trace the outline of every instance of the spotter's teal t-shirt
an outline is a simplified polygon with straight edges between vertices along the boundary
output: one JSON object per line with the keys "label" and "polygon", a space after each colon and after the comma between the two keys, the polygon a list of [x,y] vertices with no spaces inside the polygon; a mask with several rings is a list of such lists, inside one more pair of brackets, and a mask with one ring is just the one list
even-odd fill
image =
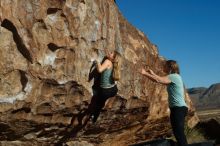
{"label": "spotter's teal t-shirt", "polygon": [[167,88],[168,96],[169,107],[171,108],[177,106],[177,107],[181,107],[183,106],[187,107],[184,96],[185,96],[184,91],[184,86],[181,76],[179,74],[173,73],[175,74],[169,74],[168,77],[171,81],[171,82],[168,86]]}

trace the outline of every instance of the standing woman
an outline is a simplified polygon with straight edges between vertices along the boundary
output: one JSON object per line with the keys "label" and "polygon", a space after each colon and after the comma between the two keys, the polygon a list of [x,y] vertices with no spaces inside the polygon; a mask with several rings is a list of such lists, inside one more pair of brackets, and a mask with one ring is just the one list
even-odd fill
{"label": "standing woman", "polygon": [[105,105],[106,100],[111,97],[113,97],[117,94],[118,90],[118,89],[113,77],[113,71],[114,67],[113,65],[115,61],[119,58],[119,53],[118,53],[115,51],[107,54],[105,61],[101,64],[97,61],[96,62],[96,67],[99,73],[101,73],[100,85],[100,89],[97,102],[94,110],[92,113],[92,121],[95,123],[102,109]]}
{"label": "standing woman", "polygon": [[143,75],[147,77],[156,82],[167,85],[168,98],[169,106],[171,112],[170,115],[170,119],[173,132],[178,144],[178,146],[187,146],[187,141],[186,137],[184,133],[184,128],[185,116],[187,115],[188,109],[185,101],[184,86],[180,73],[178,65],[176,61],[172,60],[168,60],[167,62],[166,60],[166,71],[167,75],[162,77],[157,75],[151,70],[146,71],[146,70],[142,68],[141,73]]}

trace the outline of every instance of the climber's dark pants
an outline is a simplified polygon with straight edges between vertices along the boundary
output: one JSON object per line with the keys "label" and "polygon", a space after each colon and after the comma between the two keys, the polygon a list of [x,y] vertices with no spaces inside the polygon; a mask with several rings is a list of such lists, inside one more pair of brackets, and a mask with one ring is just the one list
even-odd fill
{"label": "climber's dark pants", "polygon": [[187,114],[188,110],[188,108],[184,106],[182,107],[174,107],[170,108],[171,110],[170,116],[171,124],[175,138],[176,138],[178,145],[179,146],[187,146],[187,141],[186,137],[184,133],[184,128],[185,118]]}
{"label": "climber's dark pants", "polygon": [[97,122],[96,121],[102,109],[105,105],[106,100],[111,97],[113,97],[117,94],[118,90],[117,86],[115,85],[114,87],[110,88],[101,88],[99,92],[97,101],[96,105],[93,110],[92,115],[94,116],[93,118],[93,122]]}

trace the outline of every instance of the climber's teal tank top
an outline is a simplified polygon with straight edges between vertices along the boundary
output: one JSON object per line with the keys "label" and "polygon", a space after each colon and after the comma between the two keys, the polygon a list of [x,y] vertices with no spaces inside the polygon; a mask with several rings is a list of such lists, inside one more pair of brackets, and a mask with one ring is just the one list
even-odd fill
{"label": "climber's teal tank top", "polygon": [[114,86],[115,84],[112,76],[113,68],[108,69],[104,70],[101,74],[100,87],[105,88],[110,88]]}

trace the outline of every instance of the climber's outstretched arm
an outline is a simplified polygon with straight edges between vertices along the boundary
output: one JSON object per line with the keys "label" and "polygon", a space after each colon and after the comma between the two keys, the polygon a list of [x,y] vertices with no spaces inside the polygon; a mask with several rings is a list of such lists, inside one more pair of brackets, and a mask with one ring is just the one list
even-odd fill
{"label": "climber's outstretched arm", "polygon": [[142,68],[141,70],[141,74],[156,82],[163,84],[165,84],[166,85],[171,83],[171,81],[168,76],[161,76],[163,77],[156,75],[158,74],[155,74],[150,68],[147,72],[146,70]]}

